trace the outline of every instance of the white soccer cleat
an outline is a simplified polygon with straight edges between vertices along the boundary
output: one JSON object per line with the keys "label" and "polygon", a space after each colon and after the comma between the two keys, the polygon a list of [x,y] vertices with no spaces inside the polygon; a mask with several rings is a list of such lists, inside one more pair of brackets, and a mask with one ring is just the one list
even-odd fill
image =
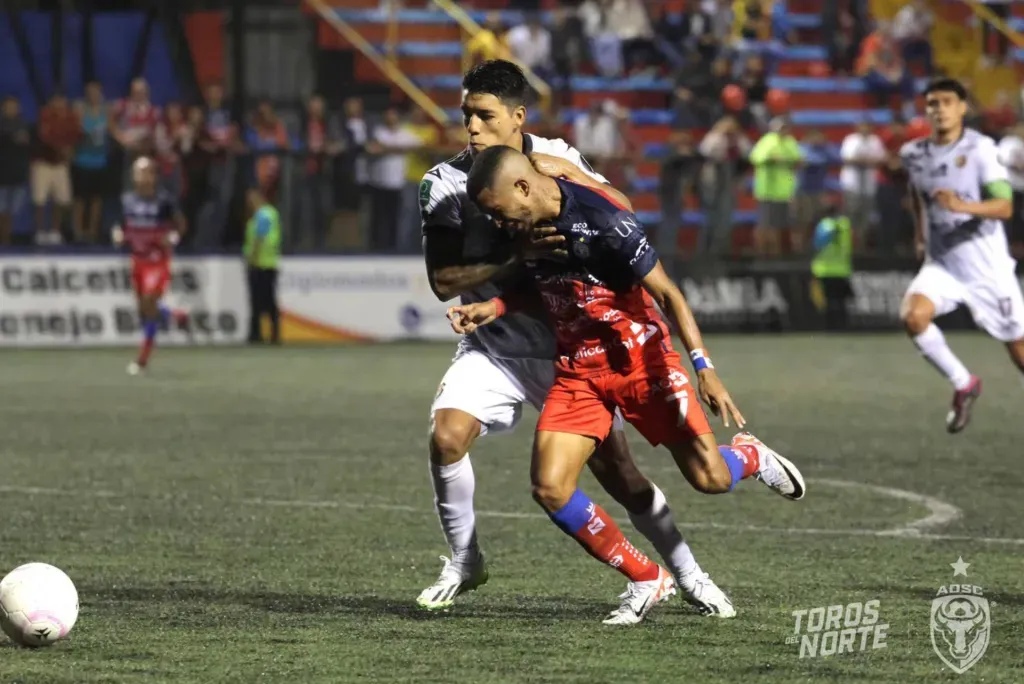
{"label": "white soccer cleat", "polygon": [[132,360],[128,365],[126,369],[127,373],[132,376],[136,376],[141,374],[144,368],[136,362]]}
{"label": "white soccer cleat", "polygon": [[675,592],[675,582],[671,574],[663,568],[659,568],[659,575],[655,580],[629,583],[625,592],[619,597],[623,600],[618,608],[610,613],[602,623],[608,625],[635,625],[642,621],[653,607],[658,603],[669,599]]}
{"label": "white soccer cleat", "polygon": [[748,432],[742,432],[735,435],[732,441],[732,445],[748,445],[753,446],[757,449],[759,457],[759,467],[755,477],[781,496],[794,501],[799,500],[805,495],[806,487],[802,475],[793,463],[768,447],[761,441]]}
{"label": "white soccer cleat", "polygon": [[710,578],[707,572],[695,572],[677,579],[677,584],[685,600],[697,609],[701,615],[720,618],[730,618],[736,615],[735,609],[730,599]]}
{"label": "white soccer cleat", "polygon": [[436,582],[423,590],[416,601],[417,605],[426,610],[443,610],[452,606],[456,597],[465,592],[474,590],[488,581],[488,572],[483,553],[478,553],[475,562],[469,567],[463,569],[444,556],[439,557],[445,564]]}

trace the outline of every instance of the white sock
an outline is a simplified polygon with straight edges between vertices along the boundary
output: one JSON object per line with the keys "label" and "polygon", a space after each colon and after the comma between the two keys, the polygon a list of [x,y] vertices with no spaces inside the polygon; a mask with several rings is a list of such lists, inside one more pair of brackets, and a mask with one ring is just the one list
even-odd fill
{"label": "white sock", "polygon": [[675,577],[679,578],[700,571],[692,552],[677,528],[673,515],[661,490],[652,483],[654,495],[650,509],[644,513],[636,514],[626,511],[633,525],[655,548]]}
{"label": "white sock", "polygon": [[957,391],[968,388],[971,380],[971,374],[949,347],[942,332],[933,322],[924,332],[913,338],[913,342],[918,348],[923,356],[951,382]]}
{"label": "white sock", "polygon": [[475,477],[468,453],[457,462],[449,465],[439,466],[431,462],[429,466],[434,492],[435,507],[445,536],[452,554],[452,560],[457,565],[472,559],[478,551],[475,526],[475,513],[473,503],[475,487]]}

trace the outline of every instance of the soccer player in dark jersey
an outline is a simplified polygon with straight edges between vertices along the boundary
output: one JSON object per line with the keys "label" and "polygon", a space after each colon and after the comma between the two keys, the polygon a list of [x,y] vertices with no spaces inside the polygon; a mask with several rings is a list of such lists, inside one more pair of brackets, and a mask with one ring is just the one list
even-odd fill
{"label": "soccer player in dark jersey", "polygon": [[161,301],[170,279],[170,267],[173,248],[178,244],[185,229],[185,219],[172,196],[158,188],[155,162],[147,157],[140,157],[132,165],[133,190],[122,195],[122,215],[120,224],[114,228],[112,237],[115,245],[126,244],[131,252],[132,285],[135,291],[143,333],[143,338],[137,358],[127,366],[129,374],[136,375],[146,368],[161,324],[168,324],[172,319],[181,326],[188,326],[188,316],[184,311],[167,307]]}
{"label": "soccer player in dark jersey", "polygon": [[[531,474],[534,497],[555,523],[594,556],[631,578],[631,587],[660,581],[656,565],[634,549],[608,515],[577,488],[579,475],[596,448],[609,433],[615,408],[653,445],[665,444],[685,477],[697,491],[712,494],[730,492],[740,480],[753,476],[787,499],[802,499],[806,488],[797,467],[751,435],[742,431],[727,445],[718,446],[698,397],[729,426],[731,418],[741,429],[746,422],[715,372],[692,314],[681,292],[667,276],[635,215],[605,191],[540,174],[523,154],[509,147],[492,147],[477,154],[467,180],[467,195],[503,229],[518,233],[551,223],[568,244],[567,262],[539,261],[532,264],[533,281],[553,322],[558,346],[555,381],[545,401],[535,437]],[[514,292],[487,301],[452,307],[448,313],[456,332],[467,334],[518,307]],[[679,332],[697,374],[697,388],[693,387],[655,304],[663,310]],[[640,621],[651,603],[638,592],[636,606],[628,600],[611,616],[618,625]]]}

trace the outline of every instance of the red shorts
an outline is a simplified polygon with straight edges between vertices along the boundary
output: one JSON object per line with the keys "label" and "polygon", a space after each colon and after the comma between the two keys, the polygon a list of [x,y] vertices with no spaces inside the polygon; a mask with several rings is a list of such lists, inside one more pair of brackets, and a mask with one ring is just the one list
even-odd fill
{"label": "red shorts", "polygon": [[713,432],[695,389],[682,366],[678,354],[666,355],[654,363],[648,363],[627,375],[612,373],[590,377],[577,377],[559,372],[548,394],[536,430],[577,434],[604,440],[611,431],[614,410],[617,406],[624,416],[653,446],[691,441],[697,436]]}
{"label": "red shorts", "polygon": [[155,296],[159,297],[163,295],[170,280],[170,263],[166,261],[155,262],[139,261],[133,261],[132,268],[132,283],[137,294],[141,296]]}

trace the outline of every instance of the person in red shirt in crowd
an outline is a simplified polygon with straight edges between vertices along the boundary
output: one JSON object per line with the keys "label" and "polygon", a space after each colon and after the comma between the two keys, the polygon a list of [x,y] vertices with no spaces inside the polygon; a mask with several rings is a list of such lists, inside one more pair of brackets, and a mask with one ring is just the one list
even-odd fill
{"label": "person in red shirt in crowd", "polygon": [[161,118],[160,109],[150,101],[149,87],[144,78],[136,78],[131,83],[129,97],[116,101],[111,116],[111,132],[114,138],[126,150],[128,166],[139,156],[151,154],[154,149],[156,128]]}
{"label": "person in red shirt in crowd", "polygon": [[[61,240],[61,224],[72,203],[70,164],[76,146],[82,134],[79,117],[71,108],[66,97],[56,92],[40,112],[38,129],[39,141],[38,153],[31,166],[30,183],[33,203],[35,207],[36,238],[37,244],[59,244]],[[45,215],[46,203],[52,198],[54,202],[49,231],[45,227]]]}

